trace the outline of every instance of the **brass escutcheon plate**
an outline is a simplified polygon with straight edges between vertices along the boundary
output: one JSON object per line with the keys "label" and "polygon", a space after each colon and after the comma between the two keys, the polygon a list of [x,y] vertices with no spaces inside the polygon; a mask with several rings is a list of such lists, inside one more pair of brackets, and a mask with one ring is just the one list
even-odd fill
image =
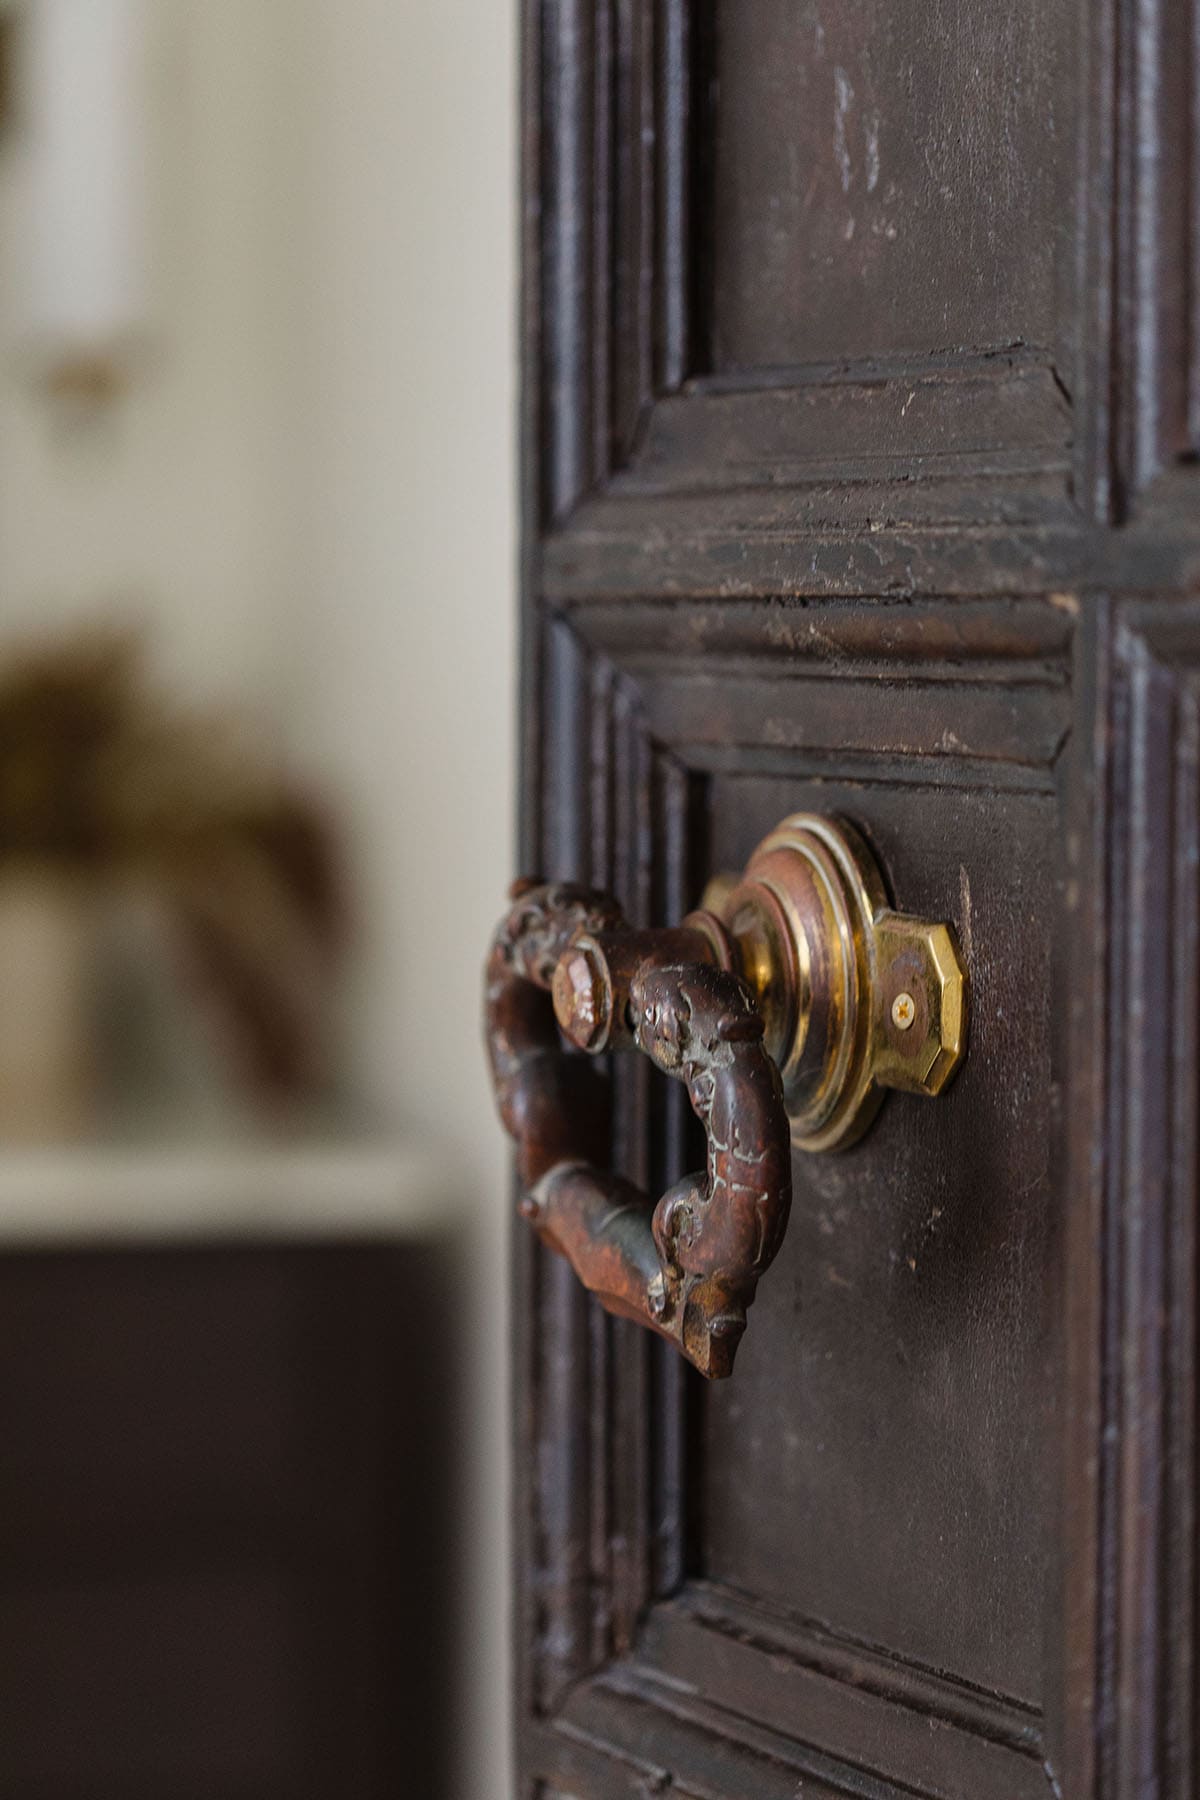
{"label": "brass escutcheon plate", "polygon": [[967,1028],[967,977],[953,928],[896,912],[890,905],[881,870],[865,840],[846,820],[799,812],[786,819],[758,846],[741,876],[718,875],[707,887],[699,911],[684,922],[708,933],[720,960],[740,973],[754,992],[766,1026],[766,1048],[779,1068],[795,1146],[809,1152],[848,1147],[869,1127],[888,1087],[932,1097],[943,1092],[964,1059]]}

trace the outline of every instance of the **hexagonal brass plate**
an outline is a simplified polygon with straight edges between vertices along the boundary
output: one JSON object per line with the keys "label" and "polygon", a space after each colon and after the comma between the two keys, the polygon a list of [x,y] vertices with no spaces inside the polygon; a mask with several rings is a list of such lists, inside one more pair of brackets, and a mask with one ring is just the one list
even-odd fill
{"label": "hexagonal brass plate", "polygon": [[[879,990],[873,1023],[872,1067],[875,1080],[882,1085],[933,1097],[944,1091],[962,1061],[966,1040],[966,978],[953,930],[948,924],[934,924],[886,911],[874,921]],[[908,994],[914,1002],[912,1023],[901,1029],[892,1015],[897,996]]]}
{"label": "hexagonal brass plate", "polygon": [[798,813],[783,821],[754,852],[742,877],[717,876],[701,903],[728,933],[732,963],[752,987],[765,1019],[767,1048],[778,1065],[796,1146],[811,1152],[846,1147],[867,1130],[888,1087],[933,1097],[945,1089],[965,1054],[967,1014],[966,976],[952,928],[892,911],[881,872],[866,842],[848,821]]}

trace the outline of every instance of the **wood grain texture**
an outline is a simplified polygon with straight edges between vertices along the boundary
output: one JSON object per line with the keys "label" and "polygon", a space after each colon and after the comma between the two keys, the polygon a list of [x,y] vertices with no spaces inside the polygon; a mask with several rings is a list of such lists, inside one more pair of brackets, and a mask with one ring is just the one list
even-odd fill
{"label": "wood grain texture", "polygon": [[1178,460],[1200,449],[1200,306],[1195,278],[1200,270],[1200,219],[1194,177],[1198,155],[1196,84],[1197,11],[1194,0],[1149,0],[1118,12],[1117,296],[1119,329],[1117,361],[1120,501],[1127,511],[1140,491]]}
{"label": "wood grain texture", "polygon": [[966,13],[951,0],[851,0],[851,4],[709,1],[712,17],[713,249],[711,348],[714,369],[740,369],[932,352],[951,346],[1056,345],[1065,333],[1058,277],[1070,261],[1070,168],[1059,143],[1070,140],[1077,90],[1071,8],[1027,1]]}
{"label": "wood grain texture", "polygon": [[704,1441],[692,1475],[705,1576],[917,1665],[946,1671],[990,1694],[1043,1711],[1045,1697],[1043,1616],[1057,1385],[1046,1378],[1053,1336],[1053,1248],[1060,1205],[1049,1180],[1054,1086],[1061,1080],[1051,1041],[1052,948],[1038,921],[1053,916],[1058,806],[1037,792],[994,797],[987,784],[916,789],[868,781],[859,787],[831,774],[812,790],[798,777],[718,778],[712,795],[713,856],[724,866],[786,795],[819,793],[825,806],[863,821],[905,907],[943,909],[963,944],[972,987],[972,1046],[954,1087],[933,1105],[890,1097],[870,1134],[844,1154],[797,1158],[792,1223],[727,1393],[706,1395]]}
{"label": "wood grain texture", "polygon": [[1115,1108],[1105,1194],[1110,1310],[1105,1325],[1104,1367],[1106,1522],[1104,1552],[1111,1575],[1112,1633],[1100,1671],[1111,1725],[1109,1776],[1120,1800],[1153,1789],[1171,1800],[1196,1791],[1196,1254],[1197,1248],[1196,1033],[1200,1007],[1200,620],[1170,604],[1120,608],[1115,620],[1110,708],[1112,802],[1121,824],[1110,845],[1113,919],[1109,974],[1108,1078]]}
{"label": "wood grain texture", "polygon": [[[871,838],[902,904],[955,920],[975,985],[971,1060],[944,1110],[917,1125],[889,1101],[874,1136],[842,1164],[796,1167],[792,1234],[760,1297],[737,1377],[723,1393],[696,1394],[651,1345],[594,1312],[530,1246],[518,1245],[522,1776],[575,1796],[852,1794],[1174,1800],[1195,1787],[1195,1377],[1196,661],[1199,566],[1195,0],[1057,0],[1037,12],[964,5],[935,42],[945,9],[820,8],[827,61],[816,56],[816,5],[526,0],[526,836],[527,865],[613,889],[636,924],[666,924],[785,811],[838,804]],[[878,148],[948,143],[972,106],[964,131],[981,178],[980,212],[952,242],[955,205],[913,161],[896,193],[911,265],[870,286],[869,114],[879,110]],[[657,1188],[688,1166],[686,1106],[651,1088],[626,1058],[615,1087],[614,1164]],[[940,341],[928,329],[939,298],[959,325]],[[966,73],[964,45],[1011,50]],[[970,231],[998,227],[964,272]],[[1004,260],[986,294],[975,282],[994,252]],[[839,68],[850,191],[838,150]],[[907,65],[938,77],[904,90]]]}
{"label": "wood grain texture", "polygon": [[[614,832],[614,847],[619,862],[623,859],[620,837],[621,821],[629,816],[621,799],[623,790],[622,780],[617,778],[615,787],[610,786],[621,767],[627,775],[636,778],[641,758],[636,754],[624,754],[618,757],[615,767],[611,759],[614,746],[611,724],[603,721],[611,718],[616,696],[628,696],[634,679],[623,672],[614,672],[611,664],[593,655],[589,656],[573,633],[562,626],[552,628],[552,638],[560,648],[556,655],[567,655],[567,660],[554,663],[561,675],[571,671],[571,685],[566,691],[575,697],[568,711],[574,727],[588,750],[583,767],[592,771],[581,785],[581,792],[592,797],[592,802],[603,799],[598,828],[591,808],[575,809],[565,806],[554,811],[573,831],[599,832],[599,839],[594,852],[596,859],[592,864],[598,875],[607,874],[614,866],[604,845],[608,842],[608,831]],[[1028,629],[1028,635],[1015,627],[1012,617],[1006,619],[1002,628],[995,613],[981,615],[978,636],[971,645],[976,655],[964,657],[960,673],[969,672],[971,678],[942,683],[942,702],[952,737],[960,737],[965,745],[969,744],[967,733],[959,728],[962,721],[969,718],[980,696],[1012,687],[1018,692],[1022,683],[1013,679],[1024,670],[1033,692],[1067,695],[1066,680],[1072,643],[1072,619],[1056,607],[1031,608],[1027,619],[1018,613],[1018,624],[1023,620]],[[914,836],[906,854],[903,847],[906,834],[907,809],[912,803],[908,796],[921,792],[919,773],[925,758],[919,745],[911,745],[907,754],[901,755],[886,737],[878,765],[886,777],[882,791],[870,802],[872,827],[878,834],[890,813],[879,805],[884,793],[894,791],[890,815],[894,823],[884,831],[880,841],[886,864],[898,872],[905,884],[903,891],[906,900],[936,908],[945,898],[948,879],[957,888],[960,879],[958,849],[965,847],[961,826],[946,831],[941,826],[942,813],[926,814],[925,833],[931,833],[934,840],[941,839],[954,859],[947,876],[946,865],[929,856],[929,840],[925,834]],[[843,717],[859,728],[862,743],[870,744],[881,731],[886,732],[890,699],[890,683],[880,677],[880,668],[886,662],[885,649],[893,629],[885,610],[862,608],[845,617],[845,625],[850,634],[846,647],[853,650],[853,655],[847,657],[839,673],[849,698],[843,704]],[[762,783],[763,792],[757,808],[746,806],[745,797],[749,792],[744,777],[714,790],[710,780],[707,787],[708,804],[705,810],[708,823],[709,859],[716,855],[723,861],[734,860],[752,848],[755,833],[760,834],[771,821],[765,814],[773,807],[778,807],[784,794],[803,799],[806,793],[794,774],[789,784]],[[984,845],[994,844],[994,823],[989,823],[991,810],[995,803],[991,798],[995,778],[1006,766],[1019,773],[1030,753],[1024,745],[1013,742],[1007,753],[1015,759],[1011,764],[995,763],[981,777],[977,765],[964,755],[956,765],[953,748],[943,751],[938,761],[939,781],[944,785],[948,778],[953,780],[955,787],[964,791],[960,802],[949,799],[941,804],[968,804],[987,835],[980,841]],[[1042,1440],[1038,1431],[1028,1434],[1032,1419],[1023,1420],[1016,1438],[1009,1429],[999,1426],[994,1412],[985,1410],[982,1415],[968,1398],[962,1417],[963,1423],[971,1422],[971,1429],[978,1431],[980,1448],[992,1441],[1006,1443],[1011,1454],[1021,1442],[1027,1447],[1021,1453],[1025,1458],[1030,1480],[1040,1484],[1038,1445]],[[1039,1208],[1045,1205],[1045,1188],[1044,1161],[1047,1149],[1045,1136],[1030,1132],[1027,1128],[1023,1135],[1022,1160],[1014,1163],[1010,1173],[1010,1193],[1024,1191],[1029,1220],[1035,1219]],[[1041,1358],[1044,1342],[1039,1321],[1042,1317],[1040,1295],[1042,1287],[1038,1255],[1032,1248],[1024,1263],[1025,1298],[1022,1303],[1028,1319],[1027,1353],[1031,1359],[1028,1364],[1028,1380],[1035,1387],[1041,1384]],[[1025,1572],[1013,1590],[1014,1595],[1024,1594],[1025,1617],[1030,1623],[1026,1628],[1032,1648],[1024,1666],[1036,1684],[1038,1632],[1037,1615],[1041,1583],[1036,1535],[1026,1540],[1033,1553],[1022,1553],[1022,1567]],[[1022,954],[1026,960],[1025,975],[1022,979],[1028,1006],[1045,1006],[1048,989],[1045,975],[1036,972],[1034,966],[1028,964],[1028,947],[1007,952],[998,943],[995,947],[995,960],[986,966],[996,972],[988,975],[988,981],[995,979],[1002,984],[1018,976],[1005,974],[1009,963],[1015,963]],[[995,1077],[996,1065],[985,1049],[973,1104],[969,1087],[964,1090],[966,1097],[961,1115],[963,1128],[969,1137],[973,1132],[978,1136],[978,1111],[981,1098],[986,1101],[991,1091],[997,1103],[1011,1104],[1011,1096],[1006,1101],[1006,1080],[1004,1076],[989,1084],[988,1069]],[[1056,803],[1053,775],[1053,759],[1057,757],[1062,731],[1055,733],[1046,741],[1043,754],[1052,760],[1046,765],[1050,773],[1049,787],[1043,787],[1040,780],[1024,804],[1035,808],[1028,818],[1035,818],[1040,807],[1047,819],[1052,818]],[[604,1469],[614,1452],[613,1439],[606,1433],[600,1440],[590,1439],[588,1460],[591,1471],[584,1488],[586,1493],[597,1479],[604,1480]],[[698,1444],[690,1461],[690,1477],[682,1491],[683,1500],[690,1496],[693,1509],[701,1491],[698,1481],[708,1457],[708,1444],[717,1442],[709,1436],[715,1422],[710,1420],[703,1428],[705,1443],[698,1462],[696,1453],[702,1450]],[[788,1490],[788,1483],[777,1478],[769,1479],[766,1490],[753,1481],[745,1489],[746,1500],[753,1507],[755,1496],[767,1491],[781,1495],[778,1514],[782,1535],[780,1546],[787,1546],[789,1507],[782,1502],[782,1494]],[[997,1345],[1004,1347],[1004,1362],[1011,1367],[1013,1314],[1004,1310],[1014,1291],[1010,1288],[1006,1294],[1003,1289],[998,1296],[1002,1310],[997,1316]],[[729,1455],[717,1454],[713,1467],[716,1471],[723,1467],[756,1467],[763,1473],[760,1454],[747,1446],[735,1452],[726,1444]],[[1029,888],[1023,906],[1029,910],[1018,909],[1013,916],[1015,929],[1022,918],[1027,922],[1046,911],[1045,890],[1040,892],[1036,882]],[[1019,1007],[1011,1025],[1010,1049],[1006,1054],[1011,1068],[1016,1070],[1027,1025],[1022,1022],[1025,1016]],[[824,784],[820,790],[821,804],[828,804],[832,791],[840,805],[854,809],[862,816],[863,793],[850,791],[839,795]],[[1011,886],[1012,868],[1004,875],[1004,861],[998,861],[995,901],[985,900],[982,917],[987,920],[989,908],[996,903],[1002,908],[1012,904],[1003,897],[1005,881]],[[756,1393],[746,1409],[747,1425],[752,1428],[756,1417],[762,1413],[771,1389],[771,1380],[764,1367],[763,1378],[768,1384],[761,1394]],[[832,1525],[844,1513],[847,1490],[835,1481],[828,1490]],[[1021,1079],[1026,1085],[1022,1090],[1028,1096],[1036,1095],[1038,1083],[1045,1080],[1045,1073],[1039,1073],[1039,1063],[1026,1063]],[[978,1534],[979,1521],[970,1504],[964,1504],[961,1513],[965,1534],[962,1542],[968,1546]],[[671,835],[660,831],[641,839],[645,848],[655,859],[666,850]],[[914,1592],[914,1619],[927,1613],[924,1602],[927,1584],[920,1580],[920,1563],[915,1563],[916,1586]],[[829,644],[822,642],[818,631],[816,644],[807,647],[815,652],[810,673],[812,681],[820,681],[821,657],[829,655]],[[961,936],[970,943],[971,918],[963,916],[961,894],[952,909]],[[777,1593],[787,1565],[779,1560],[780,1555],[786,1557],[787,1551],[778,1547],[770,1578],[773,1592]],[[671,785],[679,795],[679,804],[687,806],[689,816],[695,810],[688,800],[694,789],[691,783],[679,783],[672,774]],[[985,1642],[996,1635],[989,1615],[976,1609],[974,1615],[981,1630],[980,1642]],[[961,1589],[966,1609],[964,1617],[972,1617],[972,1578],[964,1573],[958,1584]],[[648,1441],[653,1442],[658,1425],[654,1422],[660,1415],[648,1409],[643,1415],[642,1430],[646,1431]],[[574,1421],[586,1403],[583,1397],[585,1391],[576,1386],[574,1391],[574,1406],[566,1402],[568,1413]],[[547,1478],[557,1484],[568,1479],[563,1464],[556,1461],[549,1465],[553,1475]],[[786,1334],[793,1330],[790,1303],[780,1317],[778,1328]],[[882,1599],[891,1595],[893,1602],[897,1591],[891,1578],[885,1576],[879,1591]],[[1043,1782],[1039,1758],[1034,1758],[1032,1749],[1014,1753],[1033,1760],[1034,1777]],[[695,665],[698,676],[703,672],[708,645],[707,641],[696,654]],[[1027,1493],[1026,1506],[1026,1522],[1032,1527],[1040,1515],[1038,1506],[1030,1507]],[[1027,1721],[1028,1732],[1036,1739],[1038,1734],[1037,1711],[1035,1706]],[[612,1385],[612,1369],[610,1364],[605,1391],[615,1397],[619,1390],[624,1403],[625,1393]],[[980,1545],[980,1553],[986,1560],[995,1557],[995,1547],[984,1540]],[[869,1365],[864,1365],[865,1379],[873,1390],[879,1386],[878,1374],[869,1373]],[[837,1305],[838,1296],[831,1288],[832,1310],[828,1313],[831,1320],[842,1316]],[[1016,813],[1006,828],[1020,834],[1022,814]],[[626,711],[623,703],[620,716],[638,724],[638,710]],[[903,1185],[909,1178],[902,1172],[896,1176],[901,1185],[889,1191],[895,1196],[903,1193]],[[553,1334],[551,1341],[559,1346],[560,1356],[555,1365],[556,1375],[562,1375],[561,1341]],[[883,1482],[879,1490],[881,1497],[894,1495],[894,1483]],[[831,1371],[830,1397],[836,1397],[838,1390],[835,1366]],[[900,1257],[900,1268],[903,1279],[896,1293],[912,1276]],[[892,1740],[888,1732],[881,1727],[877,1742],[885,1747]],[[568,766],[572,780],[578,780],[582,768],[572,761]],[[710,1496],[703,1509],[711,1519],[718,1516]],[[1020,1416],[1020,1386],[1012,1390],[1017,1410],[1013,1415],[1014,1419]],[[787,1410],[789,1390],[781,1389],[777,1404]],[[837,1582],[837,1554],[829,1567],[831,1580]],[[846,1554],[852,1558],[861,1553],[854,1549],[852,1541],[846,1541]],[[554,1333],[556,1327],[543,1316],[541,1329]],[[728,807],[729,828],[721,826],[724,805]],[[891,1769],[897,1780],[902,1778],[902,1765],[894,1764]],[[888,1141],[882,1148],[888,1157],[894,1156],[894,1146]],[[790,1361],[795,1357],[796,1349],[785,1347],[782,1353]],[[768,1297],[766,1319],[773,1320],[775,1311]],[[604,718],[598,723],[594,713],[597,706],[604,708]],[[854,1331],[856,1314],[847,1315],[847,1327]],[[805,1170],[805,1188],[811,1195],[811,1175]],[[669,719],[664,715],[657,720],[658,727],[665,730]],[[573,1378],[577,1383],[584,1372],[576,1363]],[[1007,1114],[1001,1111],[997,1116],[999,1131],[1003,1133],[1003,1119]],[[915,1198],[921,1193],[919,1182],[914,1179],[912,1189]],[[601,1650],[597,1666],[602,1668],[608,1659]],[[555,1486],[555,1505],[562,1501],[562,1492]],[[696,1548],[692,1549],[690,1567],[696,1568]],[[829,1166],[832,1174],[836,1174],[841,1158]],[[685,1518],[682,1522],[686,1541],[690,1531]],[[1016,1510],[1010,1516],[1015,1522],[1021,1518],[1021,1510]],[[918,1139],[913,1139],[913,1153],[919,1156]],[[910,783],[908,777],[913,770],[917,772],[916,783]],[[641,641],[643,652],[650,649],[649,639]],[[652,1112],[643,1129],[654,1126]],[[543,1654],[549,1646],[544,1637],[540,1642]],[[593,1604],[602,1598],[593,1587]],[[612,1617],[602,1602],[602,1617]],[[798,663],[806,661],[802,653],[792,659]],[[656,878],[648,884],[651,891],[659,884]],[[1004,1563],[1002,1558],[1000,1564],[1013,1573],[1013,1565]],[[930,664],[933,675],[937,680],[937,664]],[[1041,1058],[1049,1054],[1044,1039]],[[727,1729],[736,1737],[732,1723],[727,1721]],[[824,1267],[824,1252],[819,1254],[819,1265]],[[609,671],[602,676],[597,673],[598,666]],[[976,862],[975,854],[967,852],[969,861]],[[849,1392],[863,1392],[856,1384]],[[919,1312],[912,1315],[914,1325],[919,1319]],[[975,791],[973,799],[966,799],[973,787]],[[919,1717],[919,1709],[914,1705],[914,1716]],[[755,1524],[751,1530],[757,1535],[759,1527]],[[933,1613],[931,1621],[944,1616]],[[804,1392],[803,1385],[797,1392],[797,1398]],[[983,851],[985,856],[993,853],[990,848]],[[780,1339],[780,1345],[786,1345],[786,1336]],[[987,1367],[986,1354],[980,1366]],[[589,1634],[592,1644],[597,1643],[594,1635]],[[768,1328],[773,1332],[777,1327],[772,1323]],[[729,836],[727,829],[732,829],[736,835]],[[993,1006],[989,1003],[986,1009],[990,1014]],[[1010,652],[1008,656],[1001,654],[1005,648]],[[677,823],[674,833],[679,834],[680,827]],[[645,730],[644,719],[638,728]],[[723,792],[727,796],[724,802],[720,797]],[[989,928],[994,935],[994,921]],[[871,1185],[869,1179],[864,1185],[869,1189]],[[997,1196],[992,1204],[1000,1205]],[[869,1700],[865,1704],[870,1708],[873,1702]],[[599,1566],[605,1567],[602,1556]],[[857,1424],[850,1427],[857,1432]],[[1019,937],[1013,944],[1020,945]],[[775,1355],[780,1353],[777,1345]]]}

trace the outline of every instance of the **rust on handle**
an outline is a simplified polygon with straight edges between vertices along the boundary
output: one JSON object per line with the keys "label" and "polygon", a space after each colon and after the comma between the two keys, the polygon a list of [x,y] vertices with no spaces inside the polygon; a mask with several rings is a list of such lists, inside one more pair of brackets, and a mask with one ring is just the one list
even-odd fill
{"label": "rust on handle", "polygon": [[566,884],[515,884],[511,905],[494,938],[487,965],[485,1004],[486,1032],[495,1093],[502,1122],[516,1144],[519,1179],[524,1187],[532,1187],[548,1170],[567,1158],[604,1159],[608,1149],[610,1117],[608,1086],[600,1070],[582,1058],[565,1055],[549,991],[556,963],[578,931],[603,929],[621,919],[620,907],[606,896]]}
{"label": "rust on handle", "polygon": [[[792,1198],[789,1129],[779,1076],[763,1045],[763,1025],[749,990],[737,975],[713,965],[709,940],[693,928],[648,933],[629,929],[608,897],[563,885],[524,889],[498,932],[488,964],[488,1042],[502,1119],[517,1144],[525,1216],[611,1312],[636,1320],[677,1344],[689,1361],[710,1379],[729,1375],[758,1281],[782,1242]],[[705,1169],[675,1184],[657,1203],[604,1166],[609,1126],[607,1087],[586,1055],[563,1043],[557,1026],[586,1053],[611,1045],[639,1050],[667,1075],[683,1082],[708,1139]]]}

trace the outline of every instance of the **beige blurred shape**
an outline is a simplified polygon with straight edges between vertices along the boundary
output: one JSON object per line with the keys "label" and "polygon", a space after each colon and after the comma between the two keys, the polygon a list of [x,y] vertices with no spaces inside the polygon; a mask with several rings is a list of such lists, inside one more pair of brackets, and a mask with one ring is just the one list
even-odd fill
{"label": "beige blurred shape", "polygon": [[0,872],[0,1142],[30,1142],[79,1136],[91,1118],[95,1080],[88,1009],[95,939],[95,909],[82,883],[49,870],[20,866]]}

